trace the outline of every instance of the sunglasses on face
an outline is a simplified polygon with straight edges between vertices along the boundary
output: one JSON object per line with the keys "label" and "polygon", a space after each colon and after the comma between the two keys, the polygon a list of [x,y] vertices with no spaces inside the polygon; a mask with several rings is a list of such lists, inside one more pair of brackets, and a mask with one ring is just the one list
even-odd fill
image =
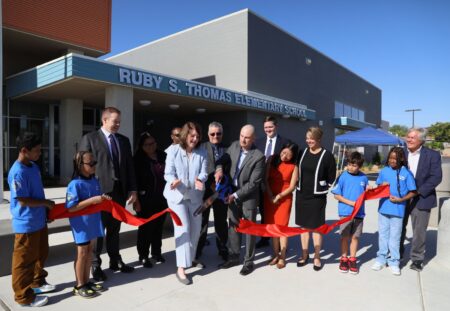
{"label": "sunglasses on face", "polygon": [[213,137],[217,136],[221,136],[223,134],[220,132],[216,132],[212,133],[209,133],[209,135]]}
{"label": "sunglasses on face", "polygon": [[176,137],[180,137],[180,133],[172,133],[172,135]]}
{"label": "sunglasses on face", "polygon": [[83,162],[82,164],[88,165],[88,166],[92,167],[96,166],[97,162],[98,161],[93,161],[91,162],[87,162],[89,163]]}

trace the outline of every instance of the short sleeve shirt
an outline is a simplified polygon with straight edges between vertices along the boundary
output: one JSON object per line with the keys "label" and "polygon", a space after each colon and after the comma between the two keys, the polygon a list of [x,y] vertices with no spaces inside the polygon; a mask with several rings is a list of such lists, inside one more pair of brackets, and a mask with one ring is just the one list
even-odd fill
{"label": "short sleeve shirt", "polygon": [[10,188],[11,194],[10,210],[12,217],[12,225],[14,233],[31,233],[41,230],[46,224],[46,206],[38,207],[21,206],[18,200],[20,198],[45,199],[45,196],[39,168],[35,163],[31,162],[29,166],[24,164],[19,161],[15,161],[10,170],[8,176],[8,183]]}
{"label": "short sleeve shirt", "polygon": [[[390,167],[386,167],[381,170],[377,179],[376,183],[379,185],[385,182],[389,183],[390,187],[390,195],[398,197],[403,197],[411,191],[416,191],[416,186],[414,177],[410,170],[403,166],[398,170],[393,169]],[[404,217],[406,202],[395,203],[390,201],[389,198],[381,198],[379,204],[379,212],[383,214],[388,215],[399,217]]]}
{"label": "short sleeve shirt", "polygon": [[[71,226],[74,239],[77,244],[88,242],[95,238],[104,236],[104,229],[102,224],[100,212],[92,214],[79,216],[68,218]],[[68,184],[66,198],[66,208],[70,208],[85,200],[94,196],[101,195],[100,185],[98,181],[95,177],[89,178],[77,177]]]}
{"label": "short sleeve shirt", "polygon": [[[338,178],[334,188],[330,191],[334,194],[340,195],[345,198],[352,201],[356,201],[360,195],[364,192],[368,184],[368,179],[366,175],[359,171],[357,175],[353,175],[346,171]],[[338,206],[338,212],[340,217],[348,216],[352,214],[354,207],[339,201]],[[359,211],[355,217],[362,218],[365,216],[364,202]]]}

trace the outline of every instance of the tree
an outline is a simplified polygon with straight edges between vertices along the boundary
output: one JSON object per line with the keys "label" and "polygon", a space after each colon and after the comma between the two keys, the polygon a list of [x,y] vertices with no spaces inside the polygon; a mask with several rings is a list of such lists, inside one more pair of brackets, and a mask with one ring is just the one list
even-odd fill
{"label": "tree", "polygon": [[428,135],[434,137],[435,142],[450,142],[450,122],[439,122],[432,124],[428,129]]}
{"label": "tree", "polygon": [[406,136],[408,131],[408,127],[407,126],[399,125],[394,125],[389,128],[389,130],[390,132],[400,137],[404,137]]}

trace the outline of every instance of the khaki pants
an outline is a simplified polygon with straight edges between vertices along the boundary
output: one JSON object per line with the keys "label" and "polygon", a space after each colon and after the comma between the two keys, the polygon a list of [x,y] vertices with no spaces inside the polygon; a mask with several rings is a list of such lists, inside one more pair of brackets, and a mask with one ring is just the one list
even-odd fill
{"label": "khaki pants", "polygon": [[45,227],[38,231],[32,233],[16,234],[15,237],[14,248],[12,260],[12,285],[15,295],[15,301],[20,304],[29,304],[34,300],[35,295],[32,289],[43,285],[48,274],[44,269],[44,263],[48,256],[49,247],[48,242],[48,230],[46,225]]}

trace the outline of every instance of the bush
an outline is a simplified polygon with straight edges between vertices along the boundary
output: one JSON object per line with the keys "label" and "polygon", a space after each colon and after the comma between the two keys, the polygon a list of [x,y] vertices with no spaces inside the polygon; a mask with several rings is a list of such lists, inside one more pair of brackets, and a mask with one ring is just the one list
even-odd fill
{"label": "bush", "polygon": [[372,162],[373,164],[380,165],[381,163],[381,156],[379,152],[377,152],[373,155]]}

